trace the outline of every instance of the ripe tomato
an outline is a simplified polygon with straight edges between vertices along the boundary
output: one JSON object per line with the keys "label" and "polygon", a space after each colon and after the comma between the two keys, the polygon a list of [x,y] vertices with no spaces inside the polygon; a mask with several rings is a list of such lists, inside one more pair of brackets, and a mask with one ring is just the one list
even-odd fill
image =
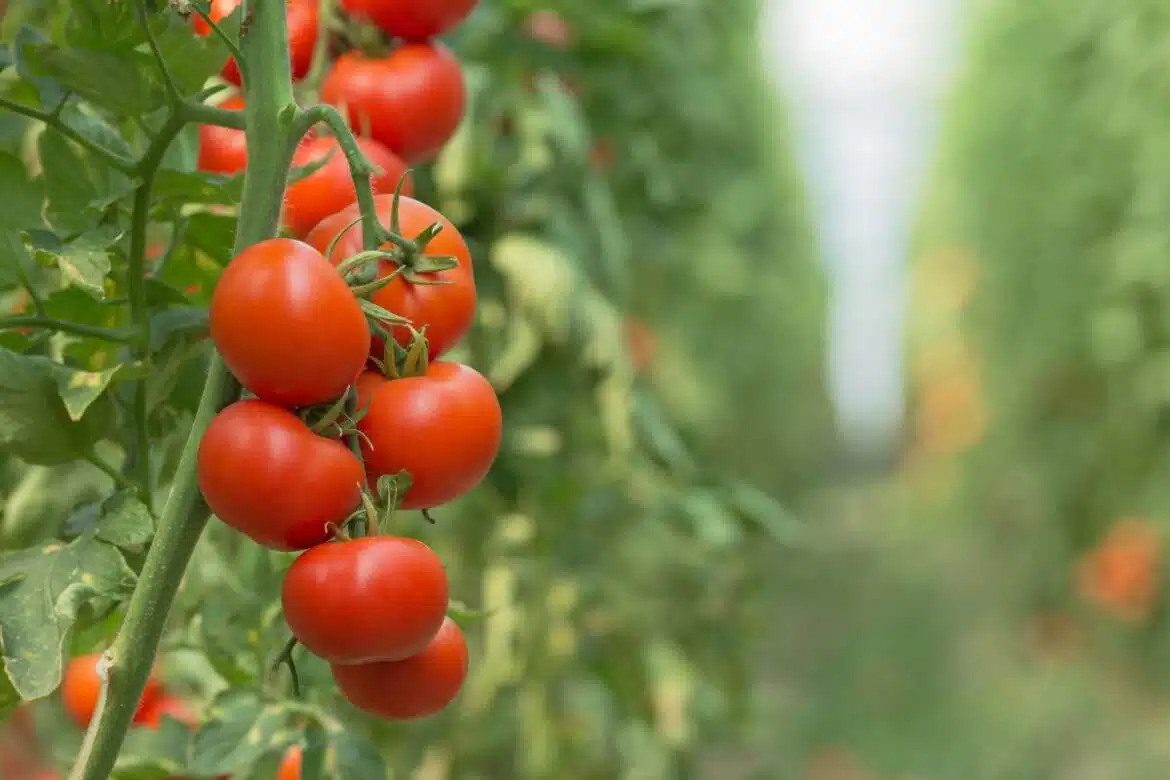
{"label": "ripe tomato", "polygon": [[[426,328],[429,355],[433,359],[443,354],[461,340],[473,324],[477,298],[471,253],[456,227],[437,211],[413,198],[402,197],[399,201],[400,228],[405,237],[412,238],[431,224],[438,222],[444,227],[425,247],[426,253],[437,256],[455,256],[459,266],[437,273],[423,274],[424,278],[443,281],[444,284],[415,284],[400,276],[370,297],[372,302],[411,321],[416,329]],[[323,253],[335,237],[361,213],[355,205],[321,221],[305,240]],[[336,264],[362,250],[361,228],[355,225],[338,241],[330,259]],[[389,226],[393,202],[393,195],[375,196],[376,209],[380,222]],[[399,328],[394,332],[395,340],[405,348],[412,336],[407,329]],[[371,355],[380,359],[385,351],[381,339],[374,337],[371,343]],[[388,261],[380,263],[379,278],[394,271],[395,264]]]}
{"label": "ripe tomato", "polygon": [[[356,193],[348,165],[337,139],[332,136],[320,136],[307,140],[298,147],[293,159],[294,166],[305,166],[324,158],[332,151],[333,155],[330,160],[307,177],[289,185],[286,192],[284,221],[293,234],[299,237],[306,235],[323,219],[356,202]],[[407,172],[406,164],[379,142],[359,137],[356,142],[368,159],[383,172],[373,175],[371,182],[374,193],[393,193],[400,179]],[[404,183],[403,192],[408,195],[413,193],[412,183],[408,180]]]}
{"label": "ripe tomato", "polygon": [[494,390],[486,379],[473,369],[460,364],[440,361],[430,364],[425,375],[378,382],[364,378],[358,384],[359,404],[368,411],[357,425],[365,437],[361,444],[370,486],[375,487],[379,477],[407,470],[414,482],[399,502],[403,509],[427,509],[449,502],[469,492],[487,475],[499,449],[502,427],[502,412]]}
{"label": "ripe tomato", "polygon": [[[199,149],[197,165],[199,171],[229,175],[242,171],[245,167],[247,159],[246,137],[244,131],[211,125],[199,125]],[[235,96],[224,101],[219,107],[231,110],[243,110],[245,104],[241,97]]]}
{"label": "ripe tomato", "polygon": [[[292,76],[294,80],[303,79],[310,69],[318,31],[318,5],[316,0],[289,0],[286,6]],[[211,0],[210,18],[217,23],[228,16],[240,4],[240,0]],[[241,75],[234,58],[230,58],[221,70],[221,76],[227,81],[237,86],[241,85]],[[203,18],[197,15],[192,18],[197,35],[206,36],[212,33],[211,28]]]}
{"label": "ripe tomato", "polygon": [[311,406],[338,399],[363,369],[369,353],[370,329],[357,299],[333,266],[315,248],[294,239],[275,238],[253,245],[236,256],[220,276],[210,302],[210,333],[224,360],[242,384],[263,400],[289,407]]}
{"label": "ripe tomato", "polygon": [[294,413],[255,398],[236,402],[219,413],[210,424],[199,446],[197,465],[198,483],[210,508],[222,521],[267,547],[277,550],[299,550],[320,544],[330,538],[325,524],[340,524],[360,503],[362,464],[342,442],[315,435]]}
{"label": "ripe tomato", "polygon": [[149,728],[156,729],[160,727],[164,716],[168,716],[191,728],[197,726],[195,716],[190,707],[180,699],[164,692],[155,701],[145,708],[140,723]]}
{"label": "ripe tomato", "polygon": [[465,636],[451,618],[446,618],[437,634],[423,652],[401,661],[353,665],[331,665],[332,674],[342,693],[354,706],[369,714],[390,720],[414,720],[437,714],[454,700],[466,679],[468,668],[468,653]]}
{"label": "ripe tomato", "polygon": [[276,780],[300,780],[303,757],[303,748],[298,745],[293,745],[286,752],[278,769]]}
{"label": "ripe tomato", "polygon": [[423,651],[442,625],[448,605],[448,580],[440,558],[421,541],[407,538],[375,536],[317,546],[300,555],[286,573],[282,585],[282,600],[285,616],[292,633],[309,651],[330,662],[351,664],[403,659]]}
{"label": "ripe tomato", "polygon": [[401,38],[411,41],[424,41],[444,34],[466,19],[476,5],[477,0],[427,0],[423,2],[416,0],[342,0],[341,5],[349,15],[367,20],[380,28],[387,36]]}
{"label": "ripe tomato", "polygon": [[406,43],[384,57],[369,57],[355,50],[342,55],[333,64],[322,85],[321,98],[326,103],[346,107],[353,128],[368,128],[368,135],[382,143],[409,164],[433,158],[455,132],[463,116],[466,94],[462,71],[458,61],[448,48],[440,43]]}
{"label": "ripe tomato", "polygon": [[[76,724],[83,728],[87,726],[95,713],[101,688],[101,681],[97,672],[97,665],[101,657],[99,653],[74,657],[65,668],[62,690],[63,705],[67,713]],[[142,723],[148,712],[163,691],[161,684],[152,674],[147,681],[134,716],[134,723]]]}

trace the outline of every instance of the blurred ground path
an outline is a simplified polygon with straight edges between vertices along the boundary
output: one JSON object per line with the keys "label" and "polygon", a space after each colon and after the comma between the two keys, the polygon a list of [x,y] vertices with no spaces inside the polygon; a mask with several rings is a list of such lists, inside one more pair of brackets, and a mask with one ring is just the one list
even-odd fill
{"label": "blurred ground path", "polygon": [[848,444],[859,455],[881,455],[895,446],[902,419],[902,318],[909,241],[922,181],[932,150],[937,102],[948,82],[957,47],[958,0],[768,0],[761,33],[763,50],[785,88],[822,253],[833,283],[829,371],[838,417]]}

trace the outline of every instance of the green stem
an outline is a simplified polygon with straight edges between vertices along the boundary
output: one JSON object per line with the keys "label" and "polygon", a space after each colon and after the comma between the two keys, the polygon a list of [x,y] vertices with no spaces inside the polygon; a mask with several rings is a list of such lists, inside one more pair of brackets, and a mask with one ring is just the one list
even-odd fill
{"label": "green stem", "polygon": [[128,329],[113,329],[87,325],[80,323],[43,316],[28,315],[0,317],[0,330],[23,328],[53,330],[74,335],[102,340],[114,343],[127,343],[133,340],[134,334]]}
{"label": "green stem", "polygon": [[121,490],[132,492],[146,502],[146,491],[144,487],[129,480],[117,469],[112,466],[95,453],[91,452],[86,456],[85,460],[113,480],[114,484]]}
{"label": "green stem", "polygon": [[150,26],[150,20],[145,0],[135,0],[136,15],[144,33],[149,48],[163,78],[169,101],[173,105],[180,103],[182,99],[182,94],[166,62],[153,31]]}
{"label": "green stem", "polygon": [[[239,387],[227,371],[218,353],[213,356],[198,410],[180,460],[158,528],[117,637],[105,655],[106,671],[98,706],[68,780],[108,780],[151,669],[174,596],[210,514],[197,486],[196,465],[199,441],[218,410],[239,396]],[[236,253],[275,234],[293,148],[293,125],[297,109],[293,101],[284,4],[283,0],[249,0],[253,20],[243,42],[246,58],[258,65],[247,88],[248,163],[235,246]]]}
{"label": "green stem", "polygon": [[368,250],[377,248],[380,244],[382,228],[378,220],[372,186],[373,165],[361,150],[352,131],[339,111],[331,105],[318,104],[300,114],[298,121],[298,139],[303,136],[318,122],[326,123],[338,141],[349,166],[362,219],[363,247]]}
{"label": "green stem", "polygon": [[55,130],[92,153],[101,157],[112,167],[129,175],[135,173],[136,161],[105,148],[85,136],[67,124],[58,116],[0,96],[0,107],[41,122]]}
{"label": "green stem", "polygon": [[199,102],[187,101],[180,105],[179,112],[187,122],[197,123],[241,130],[245,129],[245,119],[244,112],[212,106]]}

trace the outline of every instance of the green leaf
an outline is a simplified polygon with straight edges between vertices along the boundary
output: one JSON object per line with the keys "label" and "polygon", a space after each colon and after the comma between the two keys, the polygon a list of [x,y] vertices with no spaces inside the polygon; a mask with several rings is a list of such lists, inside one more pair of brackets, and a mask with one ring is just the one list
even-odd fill
{"label": "green leaf", "polygon": [[21,282],[21,271],[27,274],[31,264],[31,260],[19,234],[13,230],[0,230],[0,285],[7,288],[19,286]]}
{"label": "green leaf", "polygon": [[[9,714],[19,706],[22,700],[6,674],[0,674],[0,722],[7,718]],[[0,599],[3,595],[2,589],[0,589]]]}
{"label": "green leaf", "polygon": [[98,538],[122,549],[140,547],[148,543],[154,536],[154,520],[148,509],[137,497],[126,491],[119,491],[102,502],[99,508],[96,534]]}
{"label": "green leaf", "polygon": [[15,689],[24,700],[47,696],[60,685],[63,665],[62,655],[70,630],[83,606],[118,602],[132,591],[136,578],[116,548],[91,536],[85,536],[67,545],[56,543],[0,556],[0,582],[12,582],[0,591],[0,640],[6,672]]}
{"label": "green leaf", "polygon": [[39,46],[52,45],[50,39],[41,31],[28,25],[22,25],[15,34],[11,49],[16,72],[35,87],[41,103],[46,109],[54,109],[65,97],[66,91],[59,81],[50,76],[40,74],[35,65],[35,53],[34,64],[30,64],[28,54],[30,49],[34,49]]}
{"label": "green leaf", "polygon": [[326,779],[325,768],[330,742],[328,735],[319,723],[311,721],[305,729],[303,749],[301,763],[300,780],[322,780]]}
{"label": "green leaf", "polygon": [[81,232],[87,230],[96,223],[96,216],[87,210],[87,206],[98,198],[99,194],[89,174],[83,157],[59,132],[47,128],[38,138],[38,146],[43,168],[43,177],[47,202],[46,215],[51,225],[65,232]]}
{"label": "green leaf", "polygon": [[[229,55],[226,47],[215,34],[200,38],[193,36],[190,26],[173,14],[167,14],[167,25],[156,36],[160,49],[174,80],[184,95],[193,94],[202,88],[209,78],[217,74],[226,62]],[[217,25],[230,36],[238,34],[240,12],[237,6],[228,18],[218,21]]]}
{"label": "green leaf", "polygon": [[387,776],[387,769],[383,758],[375,745],[363,735],[353,730],[335,733],[331,751],[326,764],[326,776],[338,780],[384,780]]}
{"label": "green leaf", "polygon": [[[117,229],[112,227],[103,227],[89,231],[66,245],[57,253],[52,258],[67,283],[82,290],[96,300],[104,300],[106,296],[105,281],[112,268],[109,249],[122,237]],[[44,253],[38,253],[38,257],[44,257]]]}
{"label": "green leaf", "polygon": [[151,316],[151,352],[157,352],[176,339],[187,341],[198,341],[209,334],[209,314],[207,308],[192,306],[175,306],[156,313]]}
{"label": "green leaf", "polygon": [[63,48],[51,43],[31,43],[23,47],[24,62],[30,73],[39,77],[51,77],[70,91],[99,107],[107,109],[116,114],[130,116],[146,114],[165,105],[165,93],[161,84],[154,76],[156,68],[149,54],[132,50],[119,53],[87,49]]}
{"label": "green leaf", "polygon": [[746,483],[736,482],[725,489],[725,499],[744,519],[756,525],[770,535],[775,541],[788,545],[801,545],[808,539],[808,529],[790,511],[766,493]]}
{"label": "green leaf", "polygon": [[101,371],[93,372],[76,369],[51,362],[51,368],[56,384],[58,394],[71,421],[76,422],[80,421],[92,405],[105,391],[118,375],[130,371],[138,375],[136,369],[129,365],[121,365]]}
{"label": "green leaf", "polygon": [[4,206],[0,211],[0,229],[13,230],[38,227],[44,223],[41,213],[45,195],[42,181],[29,176],[22,162],[12,154],[0,151],[0,192],[4,192]]}
{"label": "green leaf", "polygon": [[133,0],[72,0],[65,30],[65,40],[69,45],[83,49],[92,48],[112,51],[132,48],[146,40],[134,12]]}
{"label": "green leaf", "polygon": [[690,518],[697,537],[713,547],[729,547],[741,539],[742,533],[736,518],[726,506],[721,502],[711,492],[701,488],[693,488],[682,500],[682,508]]}
{"label": "green leaf", "polygon": [[196,172],[183,172],[175,170],[160,170],[157,174],[152,191],[153,195],[165,203],[170,203],[177,207],[192,204],[203,204],[229,206],[237,204],[242,196],[243,176],[228,177],[219,175]]}
{"label": "green leaf", "polygon": [[73,420],[58,389],[58,365],[43,357],[22,355],[7,349],[0,349],[0,452],[18,456],[31,463],[50,465],[63,463],[83,457],[101,436],[95,408],[81,420]]}
{"label": "green leaf", "polygon": [[287,713],[277,708],[265,708],[254,691],[229,690],[218,698],[211,711],[212,718],[200,728],[195,736],[192,751],[193,758],[186,770],[187,773],[203,776],[211,776],[241,771],[265,754],[285,746],[287,739],[283,730],[288,718]]}
{"label": "green leaf", "polygon": [[229,263],[232,255],[237,222],[234,217],[201,212],[190,216],[185,236],[192,247],[204,253],[220,265],[225,266]]}
{"label": "green leaf", "polygon": [[136,153],[120,131],[86,105],[78,101],[70,101],[62,112],[61,119],[69,126],[86,138],[96,143],[103,148],[131,159]]}
{"label": "green leaf", "polygon": [[179,776],[184,770],[192,742],[192,735],[188,727],[166,714],[162,719],[158,729],[134,728],[128,734],[118,755],[114,770],[119,777],[134,776]]}

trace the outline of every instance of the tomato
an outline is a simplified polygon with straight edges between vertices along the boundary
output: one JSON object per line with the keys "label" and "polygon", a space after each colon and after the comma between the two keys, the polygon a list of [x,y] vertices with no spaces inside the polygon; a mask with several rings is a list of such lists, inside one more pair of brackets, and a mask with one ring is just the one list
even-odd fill
{"label": "tomato", "polygon": [[342,0],[341,6],[351,16],[369,21],[379,27],[387,36],[401,38],[411,41],[424,41],[444,34],[466,19],[477,4],[477,0],[427,0],[423,2],[416,0]]}
{"label": "tomato", "polygon": [[[454,256],[460,265],[438,273],[422,274],[423,278],[441,281],[445,284],[416,284],[400,276],[371,296],[372,302],[411,321],[416,329],[426,328],[429,355],[432,359],[443,354],[460,341],[473,324],[477,298],[471,253],[456,227],[431,207],[411,198],[403,197],[399,200],[400,231],[411,239],[430,225],[439,222],[443,228],[425,247],[426,253],[437,256]],[[323,253],[337,235],[359,216],[360,210],[354,205],[322,221],[304,240]],[[337,263],[363,250],[360,226],[353,226],[337,243],[330,259]],[[383,224],[389,226],[393,202],[392,194],[375,197],[377,215]],[[404,347],[408,345],[411,337],[409,330],[400,327],[394,331],[395,340]],[[384,346],[379,338],[373,337],[370,354],[379,359],[383,358]],[[379,276],[383,277],[394,271],[395,263],[388,261],[380,263]]]}
{"label": "tomato", "polygon": [[193,729],[196,725],[195,716],[190,707],[182,700],[164,692],[155,701],[145,708],[140,722],[149,728],[156,729],[160,727],[164,716],[167,716]]}
{"label": "tomato", "polygon": [[343,695],[357,708],[369,714],[390,720],[413,720],[437,714],[454,700],[466,679],[468,668],[468,653],[465,636],[451,618],[446,618],[438,633],[422,653],[401,661],[353,665],[331,665],[332,674]]}
{"label": "tomato", "polygon": [[494,390],[486,379],[473,369],[460,364],[440,361],[430,364],[425,375],[377,382],[366,378],[358,382],[359,404],[368,411],[357,425],[365,437],[361,444],[370,486],[375,487],[379,477],[407,470],[414,482],[399,502],[403,509],[425,509],[441,505],[468,493],[486,476],[499,450],[502,427],[502,412]]}
{"label": "tomato", "polygon": [[237,255],[220,276],[210,301],[210,330],[214,342],[234,375],[259,398],[288,407],[310,406],[338,399],[356,378],[367,361],[371,332],[358,300],[335,268],[315,248],[294,239],[275,238],[253,245]]}
{"label": "tomato", "polygon": [[[318,5],[316,0],[290,0],[286,5],[290,55],[290,63],[293,80],[303,79],[310,71],[318,30]],[[217,23],[231,14],[242,0],[211,0],[209,15],[212,20]],[[227,81],[237,86],[241,85],[241,75],[234,57],[230,58],[221,71],[221,76]],[[196,15],[192,20],[197,35],[206,36],[212,33],[210,25],[201,17]]]}
{"label": "tomato", "polygon": [[347,109],[351,126],[379,141],[409,164],[433,158],[455,132],[462,120],[466,97],[464,80],[459,62],[446,46],[436,43],[406,43],[384,57],[369,57],[355,50],[342,55],[333,64],[322,85],[321,97],[324,102]]}
{"label": "tomato", "polygon": [[303,748],[298,745],[294,745],[287,750],[277,771],[276,780],[300,780],[303,757]]}
{"label": "tomato", "polygon": [[[337,139],[332,136],[321,136],[305,140],[298,148],[293,159],[294,166],[305,166],[333,154],[330,160],[307,177],[289,185],[286,194],[284,220],[291,232],[299,237],[307,234],[323,219],[356,202],[356,194],[349,167]],[[406,164],[379,142],[359,137],[356,142],[366,156],[381,172],[372,177],[371,183],[374,193],[393,193],[407,169]],[[409,178],[404,184],[403,192],[408,195],[414,192]]]}
{"label": "tomato", "polygon": [[330,537],[326,524],[341,524],[360,503],[362,465],[343,442],[315,435],[294,413],[258,399],[249,398],[236,402],[219,413],[212,421],[204,435],[198,451],[197,470],[198,483],[210,508],[221,520],[261,544],[275,550],[299,550],[320,544]]}
{"label": "tomato", "polygon": [[[64,708],[73,721],[83,728],[88,725],[96,710],[102,683],[96,670],[101,654],[91,654],[76,657],[71,660],[65,669],[62,690],[62,697]],[[146,683],[133,719],[135,723],[142,723],[156,700],[163,692],[162,686],[152,673]]]}
{"label": "tomato", "polygon": [[291,633],[312,653],[332,663],[360,663],[401,660],[423,651],[442,625],[448,605],[448,580],[440,558],[425,544],[410,538],[375,536],[317,546],[300,555],[286,573],[282,585],[282,604]]}
{"label": "tomato", "polygon": [[[229,175],[241,172],[245,168],[247,156],[245,131],[205,124],[199,126],[199,149],[197,165],[199,171]],[[224,101],[219,107],[230,110],[243,110],[245,104],[241,97],[235,96]]]}

